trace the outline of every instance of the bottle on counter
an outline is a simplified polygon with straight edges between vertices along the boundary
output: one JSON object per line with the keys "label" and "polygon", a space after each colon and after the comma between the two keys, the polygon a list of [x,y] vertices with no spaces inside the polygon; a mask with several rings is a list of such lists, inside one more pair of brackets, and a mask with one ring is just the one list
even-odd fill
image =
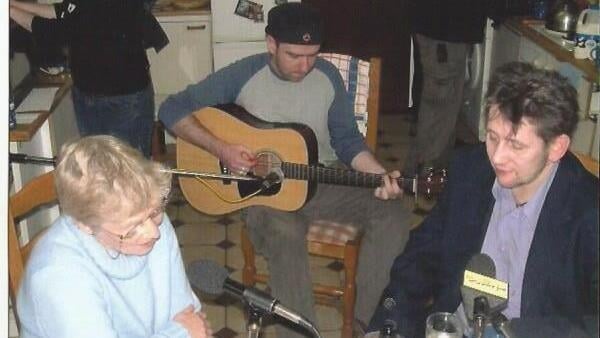
{"label": "bottle on counter", "polygon": [[16,114],[14,101],[12,97],[12,95],[9,102],[9,130],[11,130],[15,128],[17,123],[16,122]]}

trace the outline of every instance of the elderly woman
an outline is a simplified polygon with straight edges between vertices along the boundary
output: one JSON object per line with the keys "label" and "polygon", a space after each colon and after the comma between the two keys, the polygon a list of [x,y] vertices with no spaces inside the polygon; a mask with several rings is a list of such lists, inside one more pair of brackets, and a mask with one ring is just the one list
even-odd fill
{"label": "elderly woman", "polygon": [[164,210],[171,184],[171,175],[162,171],[161,165],[147,160],[136,150],[111,136],[92,136],[64,146],[55,172],[56,186],[62,215],[39,241],[31,255],[17,299],[17,309],[21,325],[21,337],[183,337],[204,338],[212,334],[205,315],[199,311],[201,305],[192,291],[186,276],[175,232]]}

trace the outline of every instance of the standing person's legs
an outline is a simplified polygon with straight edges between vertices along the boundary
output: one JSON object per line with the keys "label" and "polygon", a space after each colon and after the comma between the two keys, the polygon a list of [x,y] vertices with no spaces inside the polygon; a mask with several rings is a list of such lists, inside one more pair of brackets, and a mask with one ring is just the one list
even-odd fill
{"label": "standing person's legs", "polygon": [[81,135],[110,134],[128,142],[135,148],[139,149],[147,158],[151,154],[151,138],[154,119],[154,93],[151,83],[144,90],[131,94],[112,96],[99,96],[89,95],[73,87],[73,98],[78,127]]}
{"label": "standing person's legs", "polygon": [[74,85],[71,92],[75,113],[77,125],[81,136],[95,135],[100,134],[105,134],[105,129],[101,112],[101,108],[97,97],[93,95],[89,95],[81,91]]}
{"label": "standing person's legs", "polygon": [[[305,316],[316,325],[316,319],[306,240],[306,236],[308,223],[304,216],[296,212],[284,212],[265,207],[250,207],[244,211],[244,218],[250,238],[256,251],[266,258],[270,277],[269,284],[272,295],[280,300],[283,305]],[[278,338],[297,337],[306,337],[305,331],[293,331],[289,326],[277,325],[276,330]]]}
{"label": "standing person's legs", "polygon": [[107,124],[107,126],[112,134],[129,142],[135,148],[139,149],[146,157],[150,157],[151,153],[151,139],[154,120],[154,93],[151,83],[148,87],[141,91],[132,94],[115,97],[114,102],[114,110]]}
{"label": "standing person's legs", "polygon": [[467,49],[468,45],[463,43],[452,43],[433,39],[417,34],[417,40],[423,72],[423,86],[419,108],[417,134],[415,148],[416,156],[414,160],[418,163],[442,165],[446,163],[434,163],[444,158],[444,153],[453,142],[454,131],[458,114],[461,108],[463,96]]}

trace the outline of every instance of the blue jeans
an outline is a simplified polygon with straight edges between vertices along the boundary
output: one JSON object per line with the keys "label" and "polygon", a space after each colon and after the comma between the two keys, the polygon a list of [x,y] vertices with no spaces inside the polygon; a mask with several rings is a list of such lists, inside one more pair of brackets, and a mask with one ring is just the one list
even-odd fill
{"label": "blue jeans", "polygon": [[152,83],[145,89],[131,94],[112,96],[100,96],[87,94],[73,86],[72,95],[78,128],[82,136],[105,134],[113,135],[125,141],[142,152],[148,158],[151,154],[151,140],[154,117],[154,95]]}

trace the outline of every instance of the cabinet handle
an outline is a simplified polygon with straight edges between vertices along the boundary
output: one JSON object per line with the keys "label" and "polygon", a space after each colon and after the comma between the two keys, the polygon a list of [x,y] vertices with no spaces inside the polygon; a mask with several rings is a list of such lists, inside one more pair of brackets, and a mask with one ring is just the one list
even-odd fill
{"label": "cabinet handle", "polygon": [[204,25],[192,26],[187,26],[187,30],[202,30],[206,29],[206,25],[202,24]]}

